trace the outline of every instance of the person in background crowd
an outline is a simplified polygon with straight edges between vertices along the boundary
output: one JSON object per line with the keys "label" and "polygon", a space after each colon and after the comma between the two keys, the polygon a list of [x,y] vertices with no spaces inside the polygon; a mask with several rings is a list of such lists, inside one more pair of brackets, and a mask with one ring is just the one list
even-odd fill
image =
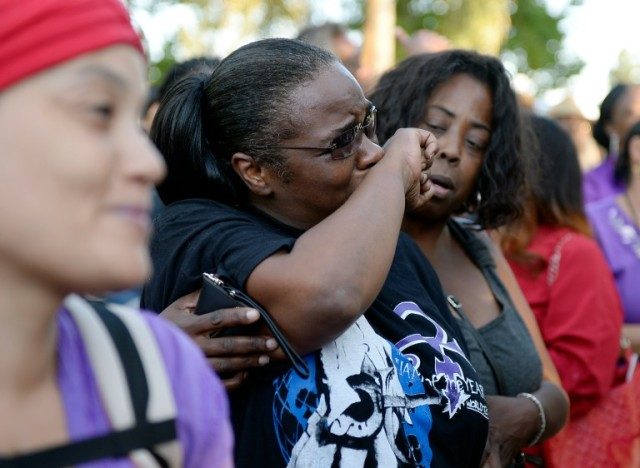
{"label": "person in background crowd", "polygon": [[568,94],[563,100],[549,110],[548,115],[558,123],[570,136],[575,146],[577,153],[579,162],[582,172],[586,172],[601,163],[602,159],[602,152],[592,135],[592,124],[584,115],[577,105],[572,95]]}
{"label": "person in background crowd", "polygon": [[593,135],[598,144],[608,153],[604,162],[584,175],[583,183],[584,204],[622,192],[623,188],[622,184],[615,179],[614,172],[621,139],[629,130],[634,123],[640,119],[640,85],[617,84],[607,95],[600,106],[600,115],[593,128]]}
{"label": "person in background crowd", "polygon": [[[111,467],[148,466],[155,460],[171,467],[233,466],[232,443],[226,398],[223,388],[191,341],[174,327],[152,315],[126,309],[94,306],[76,294],[97,294],[143,282],[150,272],[149,247],[151,189],[166,173],[161,158],[138,124],[146,93],[146,64],[139,40],[119,0],[0,0],[0,140],[3,146],[0,161],[0,215],[4,221],[0,243],[0,415],[0,464],[11,466],[82,466]],[[121,331],[102,347],[85,338],[92,335],[108,339],[102,328]],[[116,350],[135,361],[118,360]],[[174,412],[175,420],[161,415]]]}
{"label": "person in background crowd", "polygon": [[619,347],[622,318],[621,306],[610,271],[602,254],[592,238],[583,206],[580,188],[581,174],[574,147],[568,135],[554,121],[533,115],[532,124],[539,143],[534,153],[540,172],[532,188],[523,219],[504,228],[500,234],[502,246],[519,283],[536,317],[546,345],[559,373],[563,386],[570,398],[572,420],[586,414],[613,386]]}
{"label": "person in background crowd", "polygon": [[382,149],[374,143],[376,112],[351,74],[330,53],[296,40],[273,39],[255,42],[232,52],[210,75],[190,76],[171,89],[173,96],[161,105],[152,133],[169,166],[169,178],[159,189],[164,201],[172,202],[157,220],[152,249],[156,273],[144,290],[144,303],[158,310],[185,294],[200,287],[202,271],[214,272],[252,296],[271,313],[284,334],[298,351],[306,354],[310,377],[296,373],[287,363],[272,363],[232,394],[233,414],[238,442],[235,462],[240,466],[394,466],[398,465],[475,466],[481,462],[487,435],[486,405],[474,371],[466,358],[458,325],[450,317],[437,277],[420,251],[400,230],[404,209],[423,203],[432,193],[425,174],[437,145],[432,135],[421,129],[401,129]]}
{"label": "person in background crowd", "polygon": [[[433,265],[454,308],[470,352],[470,358],[481,379],[490,409],[491,445],[496,465],[508,464],[528,443],[550,437],[562,427],[566,417],[568,404],[533,317],[503,256],[482,229],[496,228],[520,215],[526,164],[522,154],[518,106],[506,72],[498,60],[471,52],[451,51],[437,54],[413,56],[382,76],[370,98],[380,110],[378,138],[382,144],[401,126],[414,126],[426,129],[437,136],[439,150],[430,171],[430,178],[435,187],[434,196],[419,208],[406,214],[403,227],[414,239]],[[477,226],[453,217],[470,210],[476,218]],[[530,391],[545,413],[542,420],[537,405],[521,395]],[[544,370],[539,356],[543,356]]]}
{"label": "person in background crowd", "polygon": [[356,43],[349,38],[347,29],[338,23],[328,22],[323,24],[315,26],[307,26],[299,32],[297,39],[303,42],[310,44],[328,51],[335,55],[353,76],[354,75],[357,79],[360,66],[360,49]]}
{"label": "person in background crowd", "polygon": [[623,141],[622,150],[616,164],[615,175],[616,181],[624,188],[622,193],[588,204],[586,210],[597,240],[604,253],[614,275],[616,286],[622,300],[624,312],[624,321],[623,334],[636,352],[640,352],[640,212],[640,121],[630,128],[630,130]]}

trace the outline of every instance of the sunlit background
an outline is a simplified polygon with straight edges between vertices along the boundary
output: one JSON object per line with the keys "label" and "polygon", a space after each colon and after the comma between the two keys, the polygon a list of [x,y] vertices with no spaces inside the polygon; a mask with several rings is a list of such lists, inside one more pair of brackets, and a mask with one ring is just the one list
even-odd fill
{"label": "sunlit background", "polygon": [[349,26],[351,38],[361,44],[366,8],[380,8],[379,14],[386,14],[379,5],[393,4],[397,23],[411,33],[423,27],[445,35],[455,46],[472,48],[500,56],[514,77],[514,84],[519,92],[532,98],[537,109],[543,112],[571,93],[582,112],[589,118],[596,118],[599,103],[613,84],[620,82],[640,82],[640,0],[399,0],[395,2],[380,0],[277,0],[267,2],[256,0],[128,0],[134,19],[146,38],[152,65],[150,77],[155,82],[174,61],[205,54],[223,57],[239,46],[256,39],[270,36],[293,37],[302,26],[332,21]]}

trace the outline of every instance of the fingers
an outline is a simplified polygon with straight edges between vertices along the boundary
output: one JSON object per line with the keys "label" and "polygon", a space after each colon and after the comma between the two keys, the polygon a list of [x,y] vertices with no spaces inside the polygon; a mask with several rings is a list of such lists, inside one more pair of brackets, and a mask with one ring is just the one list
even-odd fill
{"label": "fingers", "polygon": [[422,173],[426,179],[423,183],[422,176],[421,174],[420,195],[423,202],[431,199],[435,192],[435,187],[431,180],[429,180],[428,175]]}
{"label": "fingers", "polygon": [[194,310],[197,304],[200,295],[201,289],[192,292],[176,300],[175,303],[178,309],[183,310]]}
{"label": "fingers", "polygon": [[268,354],[272,362],[273,361],[286,361],[288,358],[282,349],[282,348],[278,347],[273,351]]}
{"label": "fingers", "polygon": [[195,308],[200,294],[200,289],[177,299],[163,310],[160,315],[167,319],[177,323],[180,318],[181,317],[192,313]]}
{"label": "fingers", "polygon": [[245,372],[239,372],[229,377],[222,380],[223,384],[228,392],[232,391],[238,388],[247,377],[249,373]]}
{"label": "fingers", "polygon": [[201,337],[197,340],[206,357],[214,357],[233,356],[253,354],[266,354],[275,351],[278,346],[276,340],[270,337],[248,336],[225,336],[210,338]]}
{"label": "fingers", "polygon": [[239,307],[228,309],[221,309],[205,314],[197,316],[193,315],[193,320],[190,326],[190,331],[194,334],[210,334],[219,332],[227,328],[252,324],[258,320],[259,314],[257,310],[249,308]]}
{"label": "fingers", "polygon": [[427,169],[430,167],[439,150],[439,146],[436,138],[431,132],[427,132],[421,129],[422,132],[426,132],[427,134],[423,152],[425,153],[427,161]]}
{"label": "fingers", "polygon": [[270,359],[267,355],[253,355],[252,356],[236,357],[208,358],[207,360],[212,368],[219,374],[236,373],[242,371],[246,371],[253,368],[261,367],[269,363]]}

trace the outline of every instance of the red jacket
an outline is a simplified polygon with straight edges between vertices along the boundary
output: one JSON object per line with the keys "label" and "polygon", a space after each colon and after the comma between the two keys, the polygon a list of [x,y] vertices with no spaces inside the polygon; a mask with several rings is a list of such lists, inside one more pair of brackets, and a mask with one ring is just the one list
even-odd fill
{"label": "red jacket", "polygon": [[572,419],[587,412],[613,387],[619,349],[623,314],[620,298],[616,290],[612,274],[598,246],[592,239],[566,228],[540,227],[533,238],[528,250],[541,256],[543,269],[537,274],[522,264],[511,260],[509,262],[525,295],[535,315],[547,348],[558,371],[564,388],[570,397]]}

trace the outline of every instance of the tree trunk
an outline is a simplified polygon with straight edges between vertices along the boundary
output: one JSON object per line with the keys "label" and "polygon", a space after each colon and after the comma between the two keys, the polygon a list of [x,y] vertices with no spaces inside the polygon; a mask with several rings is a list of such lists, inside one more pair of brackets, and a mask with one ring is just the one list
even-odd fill
{"label": "tree trunk", "polygon": [[395,41],[396,9],[395,0],[366,0],[365,7],[364,37],[359,78],[365,89],[371,87],[377,78],[385,71],[392,67],[395,61]]}

